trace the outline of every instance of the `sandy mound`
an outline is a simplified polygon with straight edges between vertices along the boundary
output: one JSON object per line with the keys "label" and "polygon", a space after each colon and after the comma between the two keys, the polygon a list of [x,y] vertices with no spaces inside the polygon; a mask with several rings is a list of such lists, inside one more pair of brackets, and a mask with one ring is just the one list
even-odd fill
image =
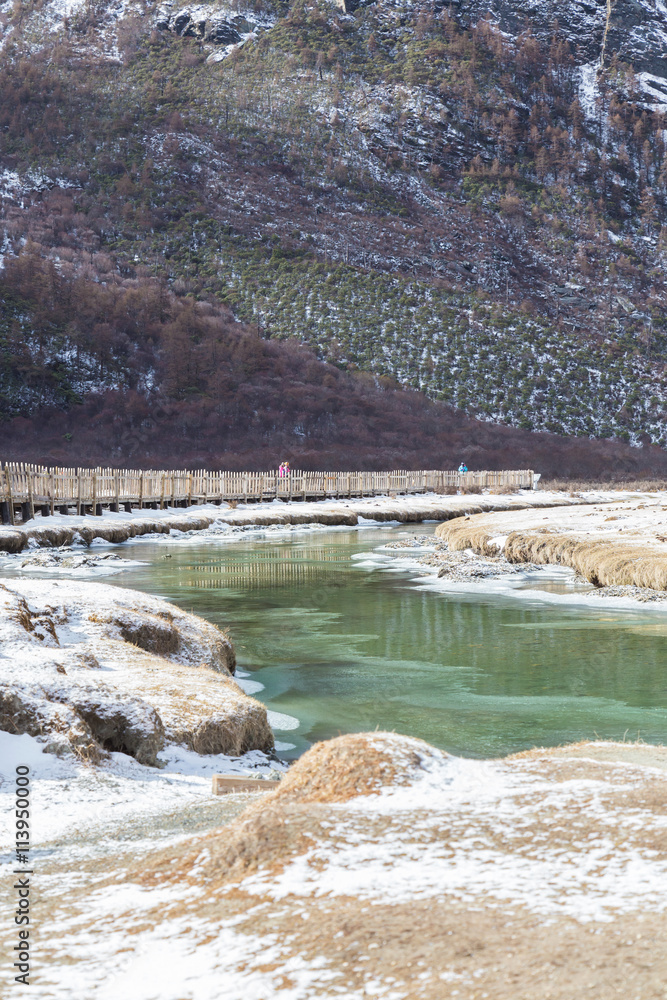
{"label": "sandy mound", "polygon": [[346,801],[356,796],[378,794],[386,787],[410,784],[419,777],[430,762],[448,756],[423,741],[393,733],[378,732],[345,735],[315,745],[295,763],[282,781],[276,794],[280,799],[303,803],[308,802],[334,803]]}
{"label": "sandy mound", "polygon": [[121,751],[146,764],[153,764],[165,741],[182,743],[200,753],[240,754],[252,749],[271,750],[274,742],[263,705],[243,693],[232,677],[235,666],[234,651],[229,638],[212,625],[161,600],[132,591],[96,584],[15,580],[0,583],[0,728],[10,732],[44,736],[52,753],[72,753],[95,762],[107,751]]}

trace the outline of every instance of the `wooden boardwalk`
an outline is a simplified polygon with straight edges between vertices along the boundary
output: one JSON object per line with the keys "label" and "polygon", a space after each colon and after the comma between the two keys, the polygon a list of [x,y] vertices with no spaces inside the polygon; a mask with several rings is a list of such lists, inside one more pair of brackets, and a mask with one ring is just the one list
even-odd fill
{"label": "wooden boardwalk", "polygon": [[446,493],[456,489],[512,487],[534,488],[535,476],[531,470],[458,472],[454,471],[328,472],[291,471],[287,476],[280,476],[277,471],[259,472],[224,472],[173,470],[146,471],[108,468],[84,469],[49,468],[22,464],[0,464],[0,516],[3,524],[14,524],[31,520],[37,511],[43,516],[74,513],[100,516],[105,508],[115,511],[137,508],[162,509],[208,503],[268,501],[276,498],[284,500],[305,500],[361,497],[393,494]]}

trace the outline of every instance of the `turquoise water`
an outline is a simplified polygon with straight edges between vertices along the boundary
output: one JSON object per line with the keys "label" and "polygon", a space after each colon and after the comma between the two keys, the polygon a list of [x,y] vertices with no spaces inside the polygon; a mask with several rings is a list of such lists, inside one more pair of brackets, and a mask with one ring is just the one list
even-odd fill
{"label": "turquoise water", "polygon": [[284,756],[296,756],[314,741],[350,731],[389,729],[417,736],[452,752],[472,756],[497,756],[531,747],[598,737],[664,742],[667,732],[667,612],[629,612],[540,601],[537,591],[521,599],[499,594],[451,594],[420,589],[407,567],[389,572],[358,558],[388,541],[429,530],[419,527],[320,532],[221,543],[211,538],[178,543],[139,543],[118,553],[148,562],[108,581],[160,595],[232,632],[240,668],[264,687],[255,695],[272,710],[299,719],[298,729],[277,732],[277,740],[294,745]]}

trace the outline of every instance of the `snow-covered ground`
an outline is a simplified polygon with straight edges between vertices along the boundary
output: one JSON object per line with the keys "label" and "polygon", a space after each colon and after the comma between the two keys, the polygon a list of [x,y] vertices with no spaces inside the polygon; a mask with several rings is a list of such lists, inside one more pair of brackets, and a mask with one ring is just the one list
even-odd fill
{"label": "snow-covered ground", "polygon": [[546,528],[551,532],[561,532],[596,541],[621,541],[627,545],[650,546],[657,554],[667,556],[667,492],[656,491],[652,493],[618,493],[602,505],[585,508],[552,509],[548,511],[524,510],[518,516],[513,513],[494,512],[474,522],[498,529],[494,544],[499,552],[503,550],[509,532],[517,530],[532,532]]}
{"label": "snow-covered ground", "polygon": [[26,734],[18,735],[0,731],[0,799],[1,803],[0,834],[3,847],[3,862],[10,863],[12,859],[6,853],[8,844],[12,842],[13,822],[11,803],[15,790],[13,784],[16,766],[25,764],[29,765],[32,786],[31,815],[31,842],[37,848],[51,841],[76,838],[89,832],[97,838],[110,835],[130,818],[151,817],[198,804],[211,798],[212,775],[221,773],[243,776],[283,772],[284,766],[260,751],[250,751],[238,757],[219,754],[201,755],[177,745],[168,745],[160,754],[161,768],[146,767],[124,753],[113,753],[101,764],[93,766],[70,756],[64,758],[45,752],[45,741]]}
{"label": "snow-covered ground", "polygon": [[[35,784],[32,802],[33,844],[94,824],[119,822],[127,815],[186,806],[210,794],[212,773],[270,773],[285,767],[273,758],[273,742],[265,708],[248,695],[257,688],[245,675],[232,679],[235,655],[227,637],[212,625],[157,598],[96,583],[12,579],[0,582],[0,740],[2,823],[10,823],[15,765],[28,764]],[[275,727],[288,730],[296,720],[270,712]]]}
{"label": "snow-covered ground", "polygon": [[[39,931],[43,944],[35,965],[33,995],[58,1000],[74,995],[91,1000],[316,1000],[426,1000],[527,997],[612,996],[611,982],[623,983],[623,968],[631,971],[634,998],[659,997],[667,958],[661,929],[667,904],[664,801],[667,788],[667,749],[618,744],[589,744],[490,762],[453,758],[417,740],[389,733],[342,737],[302,757],[272,795],[242,799],[251,809],[234,819],[241,796],[215,802],[205,798],[206,773],[180,759],[178,778],[170,768],[150,782],[133,773],[131,763],[115,760],[97,789],[91,778],[90,809],[85,825],[70,807],[67,794],[77,778],[58,760],[41,772],[42,783],[60,786],[50,818],[38,805],[32,818],[36,836],[30,875],[40,892]],[[3,736],[2,750],[6,762],[25,761],[40,775],[39,753],[30,738]],[[133,799],[122,800],[132,780],[138,782]],[[11,947],[12,933],[0,932]]]}
{"label": "snow-covered ground", "polygon": [[631,493],[617,497],[616,502],[594,505],[586,509],[482,513],[439,525],[435,536],[453,551],[469,549],[484,556],[500,556],[513,564],[534,564],[568,567],[594,586],[598,596],[650,601],[667,595],[667,492]]}

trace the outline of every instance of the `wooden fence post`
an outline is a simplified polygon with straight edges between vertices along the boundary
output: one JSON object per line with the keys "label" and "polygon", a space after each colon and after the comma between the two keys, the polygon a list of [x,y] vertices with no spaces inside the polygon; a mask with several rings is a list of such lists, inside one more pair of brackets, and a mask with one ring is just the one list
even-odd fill
{"label": "wooden fence post", "polygon": [[8,466],[5,464],[5,476],[7,484],[8,512],[9,523],[13,526],[15,525],[14,503],[11,482],[11,474]]}
{"label": "wooden fence post", "polygon": [[26,476],[28,488],[28,504],[29,518],[34,520],[35,516],[34,498],[33,485],[33,476],[32,471],[26,471]]}

